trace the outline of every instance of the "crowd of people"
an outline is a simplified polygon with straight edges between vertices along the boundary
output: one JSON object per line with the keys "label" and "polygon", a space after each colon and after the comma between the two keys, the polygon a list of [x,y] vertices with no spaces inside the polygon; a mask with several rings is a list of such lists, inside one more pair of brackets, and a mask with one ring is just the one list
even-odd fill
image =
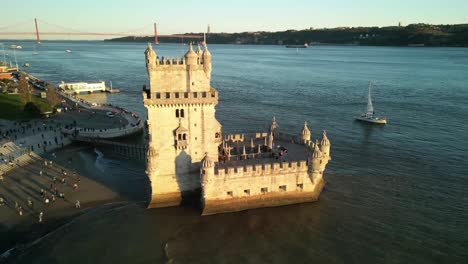
{"label": "crowd of people", "polygon": [[[81,181],[80,177],[76,172],[72,171],[71,173],[65,169],[54,165],[52,160],[44,160],[44,163],[40,167],[39,171],[30,177],[40,177],[34,181],[39,182],[50,181],[49,188],[40,188],[34,193],[30,193],[26,200],[28,209],[32,215],[37,215],[39,223],[43,222],[44,216],[44,210],[48,207],[53,207],[59,199],[68,203],[72,203],[66,197],[66,192],[77,192]],[[25,210],[21,202],[12,198],[8,199],[0,193],[0,207],[9,207],[13,208],[14,204],[14,209],[21,218],[24,214]],[[80,209],[81,205],[79,200],[75,200],[74,207]],[[2,179],[0,183],[3,185],[6,177],[2,174]],[[39,205],[35,204],[34,200],[41,201]],[[19,198],[18,195],[13,197]]]}

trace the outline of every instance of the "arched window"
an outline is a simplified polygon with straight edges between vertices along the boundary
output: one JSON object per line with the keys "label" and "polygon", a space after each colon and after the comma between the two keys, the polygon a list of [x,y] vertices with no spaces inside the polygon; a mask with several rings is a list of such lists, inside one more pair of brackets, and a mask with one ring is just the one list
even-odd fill
{"label": "arched window", "polygon": [[180,117],[184,118],[184,109],[181,109],[180,112]]}
{"label": "arched window", "polygon": [[182,140],[182,134],[178,134],[178,140]]}
{"label": "arched window", "polygon": [[176,118],[179,118],[179,109],[176,109]]}
{"label": "arched window", "polygon": [[186,134],[184,132],[183,136],[183,140],[184,140],[188,139],[186,138]]}

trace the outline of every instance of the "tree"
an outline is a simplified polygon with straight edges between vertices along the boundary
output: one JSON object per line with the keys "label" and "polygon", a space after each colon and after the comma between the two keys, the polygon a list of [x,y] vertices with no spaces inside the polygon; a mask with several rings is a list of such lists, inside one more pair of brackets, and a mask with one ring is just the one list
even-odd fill
{"label": "tree", "polygon": [[31,100],[30,94],[29,85],[28,81],[24,75],[25,74],[21,74],[19,79],[18,88],[18,92],[20,96],[21,101],[24,103],[30,102]]}
{"label": "tree", "polygon": [[46,99],[51,106],[52,108],[61,103],[61,98],[56,88],[50,83],[48,83],[46,87]]}

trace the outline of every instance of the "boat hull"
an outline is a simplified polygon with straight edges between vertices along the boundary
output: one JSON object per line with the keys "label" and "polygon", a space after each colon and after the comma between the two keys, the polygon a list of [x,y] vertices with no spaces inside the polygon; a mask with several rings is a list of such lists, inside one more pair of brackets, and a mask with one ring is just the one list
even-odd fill
{"label": "boat hull", "polygon": [[385,119],[373,118],[359,117],[355,117],[355,119],[359,121],[371,123],[378,124],[387,124],[387,120]]}
{"label": "boat hull", "polygon": [[308,48],[308,46],[306,45],[287,45],[284,47],[289,48]]}

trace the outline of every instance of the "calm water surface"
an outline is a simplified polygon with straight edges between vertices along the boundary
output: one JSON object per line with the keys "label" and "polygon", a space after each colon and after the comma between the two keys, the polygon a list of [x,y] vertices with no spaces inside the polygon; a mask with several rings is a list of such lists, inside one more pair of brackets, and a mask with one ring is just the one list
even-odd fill
{"label": "calm water surface", "polygon": [[[379,263],[468,263],[468,164],[468,103],[468,48],[333,47],[327,46],[296,50],[277,46],[209,45],[213,60],[212,85],[221,93],[216,115],[225,133],[265,131],[274,114],[282,131],[298,133],[307,119],[314,138],[319,137],[325,128],[332,143],[332,160],[326,172],[327,185],[318,203],[264,209],[200,218],[197,212],[189,208],[175,208],[151,210],[133,209],[103,216],[95,223],[100,228],[87,235],[87,242],[97,247],[80,252],[92,259],[108,260],[113,258],[109,252],[122,252],[114,257],[117,262],[129,258],[145,261],[163,261],[166,255],[177,262],[258,262]],[[146,44],[90,42],[47,42],[38,47],[39,55],[32,56],[32,42],[22,42],[23,50],[17,52],[19,64],[27,62],[32,66],[27,70],[34,75],[54,82],[75,81],[111,80],[114,87],[124,90],[121,94],[107,96],[107,100],[146,116],[142,103],[141,88],[147,81],[143,54]],[[99,157],[97,167],[107,175],[131,182],[144,177],[144,168],[139,165]],[[354,122],[352,117],[365,109],[368,80],[374,83],[373,96],[376,113],[388,117],[389,124],[381,127]],[[188,46],[163,44],[156,47],[158,55],[177,57],[183,54]],[[64,251],[71,250],[76,233],[87,232],[80,225],[61,239]],[[118,236],[123,242],[98,243],[103,237]],[[72,49],[72,54],[65,54],[64,49]],[[139,186],[130,184],[128,188]]]}

